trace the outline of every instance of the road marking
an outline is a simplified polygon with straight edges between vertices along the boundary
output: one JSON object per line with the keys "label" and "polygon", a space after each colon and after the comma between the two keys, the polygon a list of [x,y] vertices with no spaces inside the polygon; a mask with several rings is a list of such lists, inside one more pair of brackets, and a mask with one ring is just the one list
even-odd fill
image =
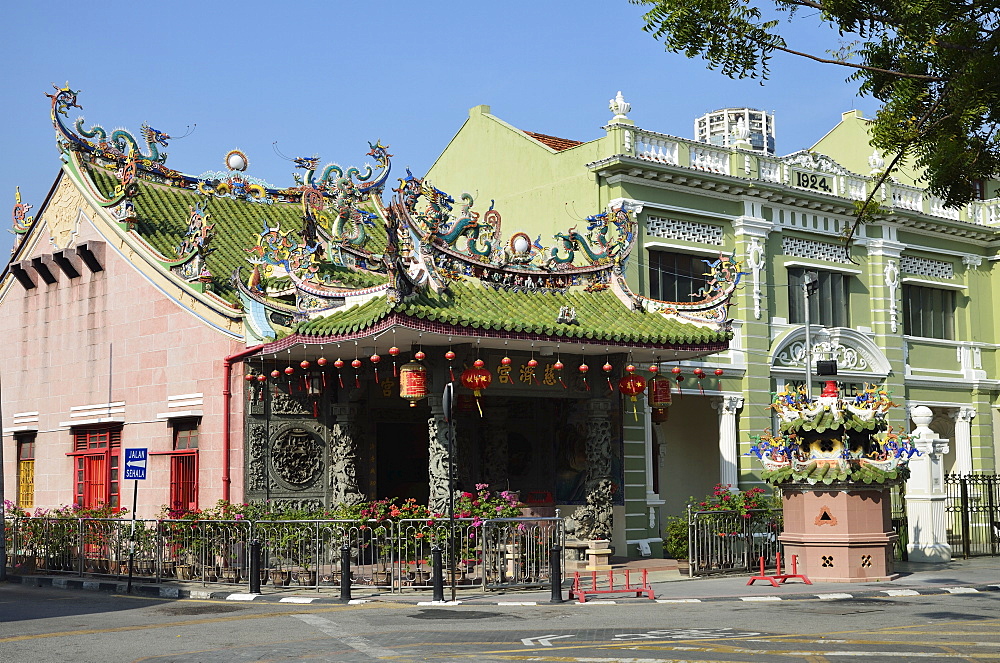
{"label": "road marking", "polygon": [[294,596],[290,597],[286,597],[279,599],[280,604],[281,603],[310,604],[317,599],[314,597],[303,597]]}
{"label": "road marking", "polygon": [[370,599],[352,599],[348,601],[348,605],[362,605],[370,601],[368,600]]}
{"label": "road marking", "polygon": [[552,635],[538,636],[531,638],[521,638],[522,645],[534,647],[536,640],[538,645],[551,647],[552,645],[551,640],[573,637],[573,634],[562,635],[550,634]]}
{"label": "road marking", "polygon": [[500,606],[537,606],[539,603],[531,601],[521,602],[509,601],[507,602],[498,602],[497,605]]}
{"label": "road marking", "polygon": [[298,614],[294,617],[314,627],[332,638],[341,642],[352,648],[373,658],[383,659],[395,657],[399,655],[396,651],[379,646],[360,636],[345,635],[342,628],[332,621],[317,614]]}
{"label": "road marking", "polygon": [[918,596],[921,594],[917,591],[913,590],[880,590],[885,594],[896,597],[903,596]]}
{"label": "road marking", "polygon": [[460,605],[462,601],[427,601],[417,602],[417,606],[451,606]]}
{"label": "road marking", "polygon": [[616,605],[618,602],[611,600],[592,600],[581,603],[577,601],[573,601],[575,605]]}
{"label": "road marking", "polygon": [[817,594],[816,597],[822,600],[849,599],[853,598],[853,594],[843,593],[830,593],[826,594]]}
{"label": "road marking", "polygon": [[771,596],[761,596],[757,597],[741,597],[740,600],[747,602],[774,601],[782,601],[781,597]]}
{"label": "road marking", "polygon": [[974,593],[979,593],[977,589],[970,587],[954,587],[950,588],[942,588],[946,591],[953,594]]}
{"label": "road marking", "polygon": [[687,598],[689,599],[657,599],[656,602],[659,603],[699,603],[703,601],[700,599]]}
{"label": "road marking", "polygon": [[240,593],[235,593],[227,596],[225,600],[230,601],[252,601],[259,596],[258,594]]}

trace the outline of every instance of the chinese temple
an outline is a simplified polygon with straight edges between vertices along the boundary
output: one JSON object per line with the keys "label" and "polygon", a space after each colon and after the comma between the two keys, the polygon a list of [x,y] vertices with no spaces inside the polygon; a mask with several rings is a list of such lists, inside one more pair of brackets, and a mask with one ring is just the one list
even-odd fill
{"label": "chinese temple", "polygon": [[[503,210],[465,193],[446,192],[410,172],[392,179],[390,146],[370,142],[371,166],[345,167],[310,157],[289,159],[296,171],[291,185],[279,188],[251,175],[249,155],[235,149],[225,155],[221,169],[188,176],[166,166],[168,135],[144,124],[140,136],[68,119],[79,97],[67,84],[48,96],[63,162],[59,178],[36,218],[17,198],[14,254],[0,290],[0,311],[9,337],[31,336],[69,351],[58,375],[88,376],[75,385],[30,371],[43,350],[27,342],[11,368],[13,421],[4,431],[33,442],[35,503],[117,499],[117,447],[150,446],[154,464],[164,457],[145,511],[163,504],[186,507],[221,499],[268,499],[315,507],[379,497],[413,497],[443,512],[450,486],[461,488],[480,483],[515,491],[536,514],[560,507],[578,538],[624,540],[624,523],[613,523],[614,508],[629,499],[624,429],[664,415],[673,393],[669,364],[725,351],[731,338],[727,309],[742,272],[732,255],[706,261],[705,287],[692,302],[659,302],[631,291],[623,276],[637,238],[633,209],[610,202],[578,219],[502,219]],[[456,385],[452,417],[445,410],[442,394],[447,383]],[[105,445],[90,447],[95,430],[107,435]],[[102,470],[85,459],[100,452]]]}

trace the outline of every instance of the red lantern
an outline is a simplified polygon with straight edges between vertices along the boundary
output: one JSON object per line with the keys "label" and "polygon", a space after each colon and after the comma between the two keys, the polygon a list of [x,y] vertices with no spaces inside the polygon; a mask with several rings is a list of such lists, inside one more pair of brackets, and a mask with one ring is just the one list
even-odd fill
{"label": "red lantern", "polygon": [[445,357],[448,361],[452,361],[456,358],[456,354],[452,351],[450,350],[445,353]]}
{"label": "red lantern", "polygon": [[358,369],[362,366],[360,359],[356,358],[351,362],[351,366],[355,369],[355,388],[360,388],[360,384],[359,373]]}
{"label": "red lantern", "polygon": [[651,364],[648,368],[648,369],[651,373],[656,374],[658,373],[659,368],[657,364]]}
{"label": "red lantern", "polygon": [[374,376],[376,384],[379,384],[378,369],[378,364],[382,358],[377,354],[372,354],[370,360],[374,366]]}
{"label": "red lantern", "polygon": [[473,391],[480,414],[482,417],[482,409],[479,403],[479,399],[482,390],[488,387],[492,380],[492,375],[489,370],[482,367],[475,367],[464,370],[461,376],[461,383],[464,387]]}
{"label": "red lantern", "polygon": [[724,373],[723,369],[717,368],[714,373],[718,379],[717,382],[717,390],[722,392],[721,385],[721,378]]}
{"label": "red lantern", "polygon": [[622,377],[619,382],[619,390],[624,394],[630,396],[633,406],[633,413],[636,420],[638,420],[637,415],[637,410],[635,404],[637,400],[636,396],[644,391],[646,387],[646,380],[639,375],[629,374]]}
{"label": "red lantern", "polygon": [[562,378],[561,372],[564,368],[564,364],[561,361],[557,360],[553,366],[553,369],[560,372],[558,376],[559,381],[563,388],[566,389],[568,388]]}
{"label": "red lantern", "polygon": [[418,350],[414,355],[414,359],[417,361],[422,361],[424,360],[426,356],[423,352]]}
{"label": "red lantern", "polygon": [[326,358],[321,356],[321,357],[316,360],[317,365],[321,367],[323,367],[327,364],[327,360]]}
{"label": "red lantern", "polygon": [[244,379],[248,382],[254,380],[254,375],[252,374],[246,374]]}
{"label": "red lantern", "polygon": [[393,346],[388,349],[389,354],[392,358],[393,375],[394,377],[398,376],[398,371],[395,358],[398,356],[400,351],[398,347]]}
{"label": "red lantern", "polygon": [[484,361],[480,359],[476,359],[473,364],[475,368],[484,368],[485,364],[485,362]]}
{"label": "red lantern", "polygon": [[308,360],[304,360],[300,363],[300,367],[304,370],[308,370],[310,366],[310,362]]}
{"label": "red lantern", "polygon": [[353,368],[358,369],[361,367],[362,363],[360,359],[354,359],[356,360],[352,360],[351,365]]}
{"label": "red lantern", "polygon": [[698,385],[699,391],[703,396],[704,393],[703,386],[701,381],[706,375],[703,369],[699,367],[692,370],[695,376],[699,381]]}
{"label": "red lantern", "polygon": [[289,376],[293,374],[294,374],[295,370],[293,366],[289,366],[284,369],[284,373]]}
{"label": "red lantern", "polygon": [[344,388],[341,368],[342,369],[345,363],[339,358],[334,361],[334,367],[338,369],[338,382],[340,388]]}
{"label": "red lantern", "polygon": [[537,367],[538,363],[533,357],[532,359],[531,359],[527,362],[527,366],[533,368]]}
{"label": "red lantern", "polygon": [[636,369],[635,365],[629,364],[625,367],[625,371],[630,374],[634,373]]}
{"label": "red lantern", "polygon": [[678,393],[682,398],[683,394],[681,387],[681,383],[684,379],[681,373],[682,369],[678,366],[674,366],[671,370],[671,373],[674,375],[677,382],[678,389]]}
{"label": "red lantern", "polygon": [[715,369],[714,373],[717,377],[721,377],[725,374],[724,373],[723,369],[719,368]]}
{"label": "red lantern", "polygon": [[582,363],[578,368],[579,371],[586,390],[589,391],[590,389],[589,385],[586,379],[586,375],[589,370],[589,366],[585,363]]}
{"label": "red lantern", "polygon": [[613,392],[614,390],[610,377],[610,373],[611,373],[613,369],[612,365],[608,361],[603,365],[602,370],[606,373],[607,377],[607,381],[609,389],[609,392]]}
{"label": "red lantern", "polygon": [[672,401],[671,383],[670,379],[664,376],[657,375],[649,380],[647,396],[649,405],[652,409],[651,414],[652,421],[656,423],[666,421],[668,409]]}
{"label": "red lantern", "polygon": [[255,377],[259,383],[262,383],[266,381],[266,376],[263,374],[259,374]]}
{"label": "red lantern", "polygon": [[501,360],[501,365],[505,366],[509,366],[512,362],[511,358],[507,356],[504,356]]}
{"label": "red lantern", "polygon": [[338,358],[334,363],[335,368],[339,369],[343,368],[344,364],[342,360]]}
{"label": "red lantern", "polygon": [[427,396],[426,368],[421,364],[417,362],[408,362],[401,367],[399,372],[400,388],[400,396],[409,401],[410,407],[415,407],[417,401]]}
{"label": "red lantern", "polygon": [[276,379],[280,377],[281,375],[280,371],[276,369],[270,373],[271,377]]}

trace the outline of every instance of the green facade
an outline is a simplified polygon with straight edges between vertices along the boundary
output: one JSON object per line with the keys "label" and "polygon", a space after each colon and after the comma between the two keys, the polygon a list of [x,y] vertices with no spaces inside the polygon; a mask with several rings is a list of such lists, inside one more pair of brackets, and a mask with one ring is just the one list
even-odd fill
{"label": "green facade", "polygon": [[[567,226],[596,210],[624,204],[637,216],[641,244],[627,265],[627,280],[634,291],[647,295],[666,253],[708,260],[734,252],[746,272],[728,310],[736,333],[730,351],[700,360],[672,363],[669,356],[641,358],[663,361],[662,370],[680,366],[683,378],[669,420],[661,424],[625,422],[625,533],[628,555],[636,556],[640,539],[650,543],[656,552],[665,516],[681,513],[689,497],[706,495],[716,482],[736,480],[743,489],[760,483],[756,459],[741,455],[749,449],[749,435],[774,425],[769,404],[778,388],[805,380],[803,308],[793,305],[796,274],[807,270],[820,276],[819,319],[811,320],[812,359],[837,359],[841,389],[863,388],[866,383],[885,384],[899,406],[888,420],[894,428],[908,431],[907,408],[927,404],[935,412],[934,431],[952,441],[944,466],[948,472],[995,472],[997,451],[994,420],[1000,380],[994,319],[998,294],[996,269],[1000,201],[996,182],[984,183],[986,199],[957,210],[943,208],[908,171],[881,184],[873,197],[881,206],[874,222],[860,228],[848,245],[843,239],[854,218],[855,204],[873,191],[882,166],[867,141],[867,120],[851,110],[809,150],[778,157],[737,148],[722,148],[639,128],[620,112],[593,141],[561,140],[521,131],[491,114],[489,106],[477,106],[426,175],[428,180],[444,190],[476,190],[480,198],[492,199],[506,220],[540,233],[554,222]],[[701,368],[707,377],[696,379],[694,369]],[[735,417],[735,447],[729,430]]]}

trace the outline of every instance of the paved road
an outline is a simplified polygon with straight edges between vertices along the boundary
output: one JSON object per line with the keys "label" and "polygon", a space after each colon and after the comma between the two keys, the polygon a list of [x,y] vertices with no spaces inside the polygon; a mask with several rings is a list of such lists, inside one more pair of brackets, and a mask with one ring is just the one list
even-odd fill
{"label": "paved road", "polygon": [[201,600],[165,600],[0,584],[0,660],[4,663],[73,663],[299,661],[554,661],[662,663],[668,661],[920,661],[925,660],[1000,661],[1000,592],[882,598],[766,601],[751,603],[654,603],[637,599],[610,604],[423,606],[376,602],[348,606]]}

